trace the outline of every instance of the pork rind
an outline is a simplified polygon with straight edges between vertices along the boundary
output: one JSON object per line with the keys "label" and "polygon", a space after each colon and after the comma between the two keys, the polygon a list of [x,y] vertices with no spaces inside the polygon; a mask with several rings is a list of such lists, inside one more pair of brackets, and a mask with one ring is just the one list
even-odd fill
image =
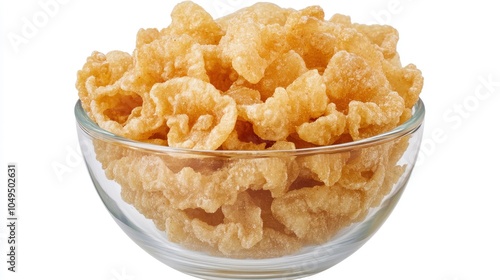
{"label": "pork rind", "polygon": [[234,128],[237,117],[237,110],[235,100],[227,96],[222,96],[218,90],[212,85],[199,79],[188,77],[181,77],[167,80],[166,82],[155,84],[150,93],[151,99],[157,104],[156,108],[155,115],[164,117],[169,130],[167,136],[169,146],[174,147],[204,150],[213,150],[218,148],[223,143]]}
{"label": "pork rind", "polygon": [[300,76],[285,89],[280,87],[275,90],[274,94],[263,103],[245,106],[242,106],[241,114],[242,118],[247,120],[253,124],[254,132],[262,139],[276,141],[284,140],[291,134],[296,132],[296,127],[301,124],[311,119],[317,118],[323,115],[326,109],[328,102],[328,98],[326,94],[326,88],[320,75],[317,70],[310,70]]}
{"label": "pork rind", "polygon": [[[120,185],[122,198],[155,224],[170,240],[191,249],[236,258],[266,258],[291,254],[310,244],[321,244],[368,216],[371,210],[380,205],[403,175],[409,172],[404,159],[409,143],[409,137],[357,149],[316,153],[299,153],[304,149],[348,143],[387,132],[410,118],[423,86],[422,74],[413,63],[402,67],[397,49],[398,31],[391,26],[353,24],[348,16],[335,14],[328,20],[320,6],[312,6],[299,10],[282,8],[272,3],[258,3],[215,20],[199,5],[188,1],[177,4],[171,14],[171,24],[162,29],[144,28],[137,31],[135,48],[131,54],[121,51],[93,52],[78,73],[76,85],[83,108],[100,127],[114,134],[138,141],[172,147],[172,152],[151,153],[95,140],[94,151],[107,177]],[[249,152],[243,156],[216,154],[228,150]]]}

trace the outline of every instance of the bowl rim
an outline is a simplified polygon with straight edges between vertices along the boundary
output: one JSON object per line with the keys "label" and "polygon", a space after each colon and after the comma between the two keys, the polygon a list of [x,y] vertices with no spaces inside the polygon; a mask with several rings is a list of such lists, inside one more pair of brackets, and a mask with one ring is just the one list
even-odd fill
{"label": "bowl rim", "polygon": [[423,101],[419,98],[412,109],[412,115],[408,120],[389,131],[370,137],[345,143],[313,147],[285,150],[200,150],[184,148],[179,148],[148,143],[130,139],[115,134],[101,128],[89,117],[82,107],[81,100],[78,100],[74,108],[74,112],[78,126],[84,133],[93,138],[135,149],[158,153],[169,153],[182,154],[191,156],[226,157],[232,158],[241,157],[265,157],[288,156],[294,156],[323,153],[331,153],[342,152],[380,144],[403,137],[414,132],[420,128],[424,121],[425,115],[425,107]]}

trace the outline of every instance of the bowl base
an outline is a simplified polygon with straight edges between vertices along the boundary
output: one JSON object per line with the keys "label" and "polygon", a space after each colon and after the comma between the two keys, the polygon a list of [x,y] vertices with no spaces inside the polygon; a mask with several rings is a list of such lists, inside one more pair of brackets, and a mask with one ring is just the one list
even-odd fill
{"label": "bowl base", "polygon": [[[313,275],[325,270],[337,264],[351,255],[367,242],[371,237],[385,221],[394,208],[403,192],[407,182],[403,182],[397,191],[380,205],[378,211],[369,214],[367,218],[362,222],[354,224],[344,230],[329,242],[319,246],[312,246],[304,248],[295,254],[278,258],[258,259],[235,259],[213,256],[204,253],[192,251],[169,241],[163,232],[157,230],[152,221],[146,233],[143,226],[139,227],[126,223],[132,219],[126,218],[127,214],[122,212],[110,211],[112,217],[127,235],[144,250],[163,263],[181,272],[198,278],[209,279],[297,279]],[[106,196],[105,192],[98,192],[102,195]],[[151,230],[157,231],[151,235]]]}

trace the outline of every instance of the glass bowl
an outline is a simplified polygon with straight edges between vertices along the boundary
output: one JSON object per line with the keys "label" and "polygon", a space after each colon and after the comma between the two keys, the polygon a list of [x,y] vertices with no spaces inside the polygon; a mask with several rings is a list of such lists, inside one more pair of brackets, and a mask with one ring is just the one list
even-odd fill
{"label": "glass bowl", "polygon": [[151,255],[172,268],[193,276],[208,279],[293,279],[308,276],[329,268],[345,259],[363,245],[385,221],[397,203],[407,184],[415,164],[422,137],[425,108],[420,99],[413,109],[413,114],[410,119],[389,132],[354,142],[328,146],[290,150],[240,151],[205,151],[173,148],[125,139],[101,129],[88,117],[78,101],[75,107],[79,142],[88,170],[98,194],[116,222],[130,238]]}

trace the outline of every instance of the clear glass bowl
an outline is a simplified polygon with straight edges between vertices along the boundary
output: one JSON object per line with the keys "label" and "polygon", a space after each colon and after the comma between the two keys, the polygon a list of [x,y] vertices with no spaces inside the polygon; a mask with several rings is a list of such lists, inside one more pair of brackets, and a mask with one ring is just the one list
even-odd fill
{"label": "clear glass bowl", "polygon": [[238,151],[203,151],[180,149],[134,141],[117,136],[101,129],[86,114],[78,101],[75,107],[79,143],[89,172],[97,192],[114,219],[133,241],[153,256],[169,266],[187,274],[206,279],[291,279],[304,277],[328,269],[346,258],[363,245],[385,221],[397,203],[407,184],[416,160],[422,136],[425,107],[420,99],[413,109],[413,116],[407,121],[391,131],[366,139],[338,145],[292,150]]}

